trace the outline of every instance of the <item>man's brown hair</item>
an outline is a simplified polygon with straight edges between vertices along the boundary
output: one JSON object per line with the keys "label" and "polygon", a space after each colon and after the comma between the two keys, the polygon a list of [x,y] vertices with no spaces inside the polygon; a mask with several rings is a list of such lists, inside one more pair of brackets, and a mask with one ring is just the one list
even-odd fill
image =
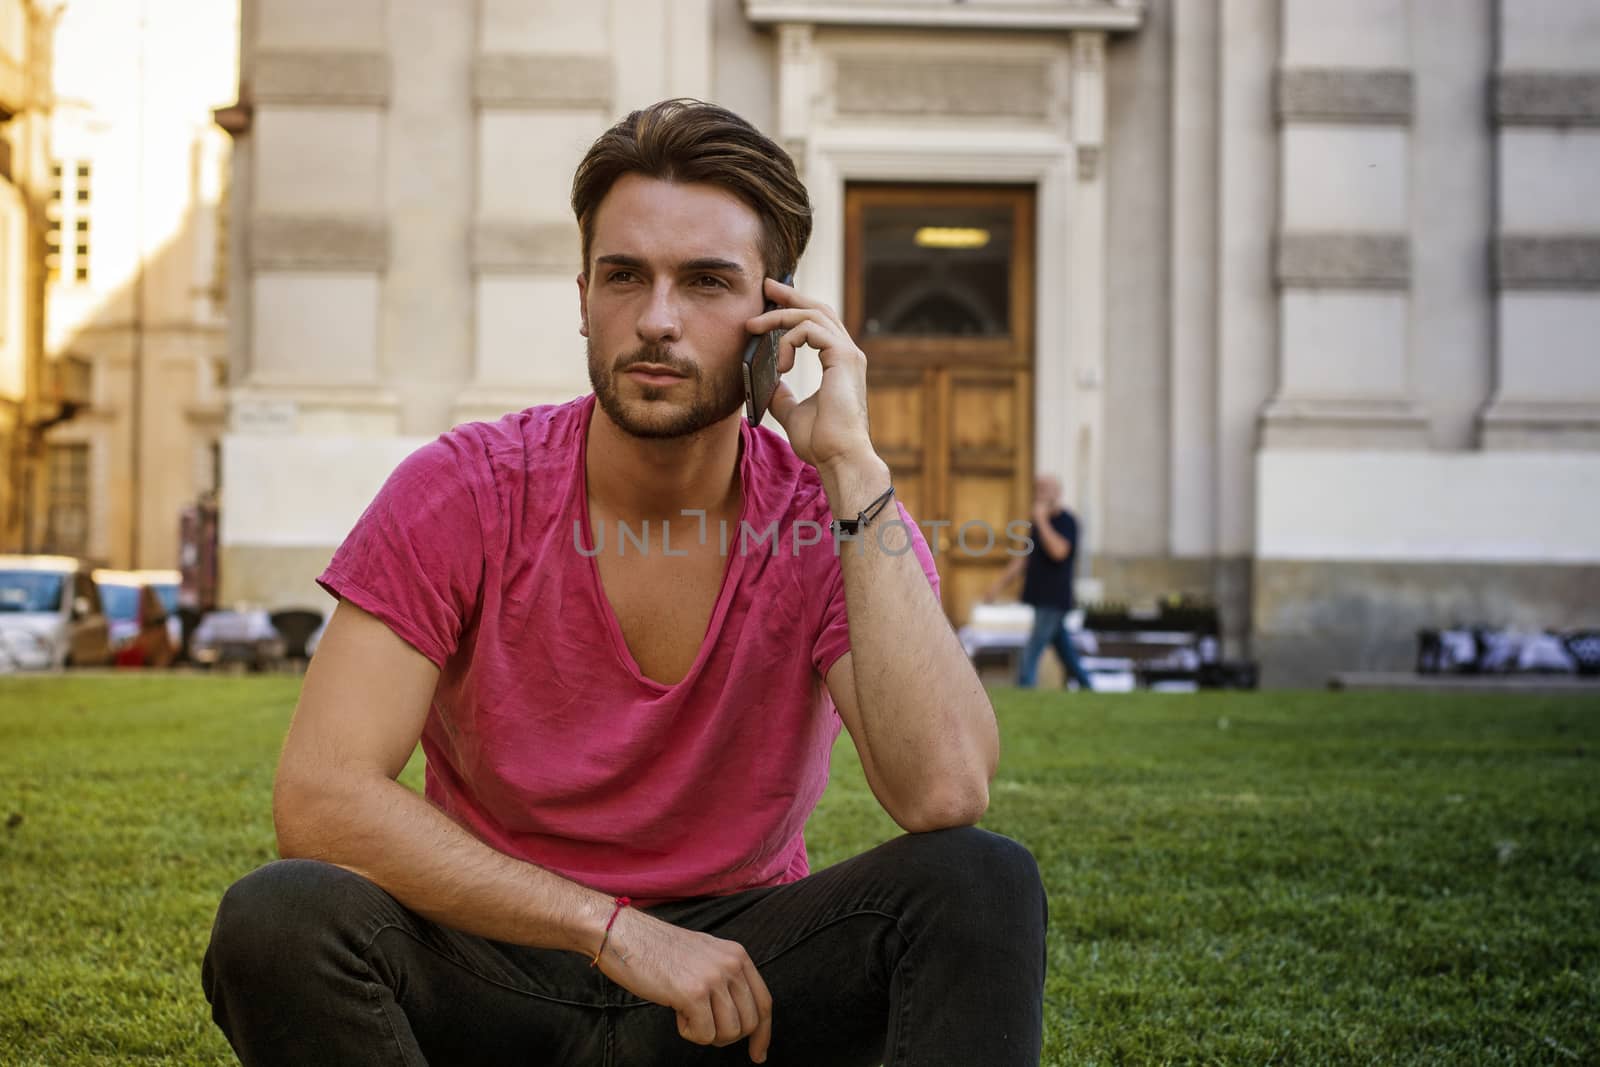
{"label": "man's brown hair", "polygon": [[596,210],[617,180],[628,173],[666,181],[713,184],[737,196],[756,212],[762,224],[761,256],[767,274],[780,278],[793,271],[811,236],[813,207],[788,153],[743,118],[718,105],[691,99],[670,99],[630,113],[595,141],[575,172],[571,202],[581,233],[584,270],[588,270]]}

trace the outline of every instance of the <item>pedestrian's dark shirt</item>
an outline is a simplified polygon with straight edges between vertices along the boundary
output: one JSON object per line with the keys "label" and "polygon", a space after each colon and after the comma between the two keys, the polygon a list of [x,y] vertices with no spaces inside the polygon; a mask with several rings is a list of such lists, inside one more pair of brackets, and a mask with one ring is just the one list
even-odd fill
{"label": "pedestrian's dark shirt", "polygon": [[1055,607],[1070,611],[1075,606],[1073,585],[1079,534],[1077,521],[1071,512],[1063,509],[1051,515],[1051,525],[1069,544],[1068,556],[1060,562],[1051,559],[1035,526],[1030,526],[1030,535],[1035,545],[1028,559],[1022,594],[1023,602],[1038,607]]}

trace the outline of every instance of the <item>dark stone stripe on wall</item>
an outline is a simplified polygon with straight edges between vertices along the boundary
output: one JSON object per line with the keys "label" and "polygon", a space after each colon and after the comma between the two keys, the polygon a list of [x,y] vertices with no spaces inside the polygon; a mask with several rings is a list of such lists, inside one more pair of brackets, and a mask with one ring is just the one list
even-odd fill
{"label": "dark stone stripe on wall", "polygon": [[1494,118],[1503,125],[1600,125],[1600,72],[1553,72],[1507,71],[1499,74],[1494,82],[1493,105]]}
{"label": "dark stone stripe on wall", "polygon": [[605,56],[554,54],[502,53],[484,55],[477,61],[474,72],[474,101],[481,108],[531,109],[590,108],[609,111],[612,97],[612,65]]}
{"label": "dark stone stripe on wall", "polygon": [[1495,250],[1496,280],[1502,289],[1600,289],[1600,234],[1579,236],[1507,235],[1498,239]]}
{"label": "dark stone stripe on wall", "polygon": [[265,50],[255,54],[251,88],[252,101],[261,104],[309,104],[382,107],[388,102],[390,91],[390,67],[387,56],[374,52],[307,51]]}
{"label": "dark stone stripe on wall", "polygon": [[373,218],[265,215],[255,218],[250,231],[250,263],[253,268],[268,270],[334,270],[383,271],[388,263],[388,231],[383,221]]}
{"label": "dark stone stripe on wall", "polygon": [[488,222],[475,227],[472,242],[472,263],[475,270],[484,273],[504,272],[577,271],[581,265],[580,239],[576,224],[571,221],[556,223]]}
{"label": "dark stone stripe on wall", "polygon": [[1378,288],[1404,289],[1408,287],[1410,278],[1409,244],[1406,235],[1389,233],[1336,233],[1287,232],[1279,235],[1276,253],[1276,275],[1279,286]]}
{"label": "dark stone stripe on wall", "polygon": [[1409,71],[1387,69],[1324,68],[1283,68],[1277,74],[1277,109],[1280,120],[1286,122],[1321,121],[1358,123],[1409,124],[1412,114],[1412,77]]}

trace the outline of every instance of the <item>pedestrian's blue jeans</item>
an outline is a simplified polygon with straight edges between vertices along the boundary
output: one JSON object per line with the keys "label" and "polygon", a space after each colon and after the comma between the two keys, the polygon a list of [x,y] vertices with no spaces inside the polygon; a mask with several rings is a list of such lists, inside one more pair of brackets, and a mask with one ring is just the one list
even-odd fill
{"label": "pedestrian's blue jeans", "polygon": [[[201,975],[214,1018],[244,1064],[436,1065],[610,1065],[749,1064],[747,1039],[721,1049],[689,1043],[678,1034],[674,1010],[633,997],[577,954],[489,941],[424,920],[359,875],[316,860],[286,860],[262,867],[230,887],[220,904]],[[657,918],[743,944],[773,996],[771,1065],[985,1065],[1037,1065],[1041,1051],[1046,902],[1035,861],[1024,847],[1005,837],[970,827],[904,836],[791,884],[649,908]]]}
{"label": "pedestrian's blue jeans", "polygon": [[1076,648],[1064,625],[1068,613],[1066,609],[1047,607],[1035,607],[1032,630],[1022,653],[1019,669],[1018,685],[1023,688],[1032,688],[1036,685],[1038,664],[1047,645],[1054,647],[1067,674],[1076,681],[1083,690],[1093,689],[1091,680],[1080,662]]}

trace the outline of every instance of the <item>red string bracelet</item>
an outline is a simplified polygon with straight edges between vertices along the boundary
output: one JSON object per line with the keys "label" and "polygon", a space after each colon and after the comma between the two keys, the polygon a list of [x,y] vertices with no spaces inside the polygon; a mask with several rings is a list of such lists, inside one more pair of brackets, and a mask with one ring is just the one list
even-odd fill
{"label": "red string bracelet", "polygon": [[590,963],[591,968],[597,966],[609,941],[613,926],[622,909],[631,905],[631,899],[626,896],[620,896],[614,899],[614,908],[606,924],[601,944]]}

